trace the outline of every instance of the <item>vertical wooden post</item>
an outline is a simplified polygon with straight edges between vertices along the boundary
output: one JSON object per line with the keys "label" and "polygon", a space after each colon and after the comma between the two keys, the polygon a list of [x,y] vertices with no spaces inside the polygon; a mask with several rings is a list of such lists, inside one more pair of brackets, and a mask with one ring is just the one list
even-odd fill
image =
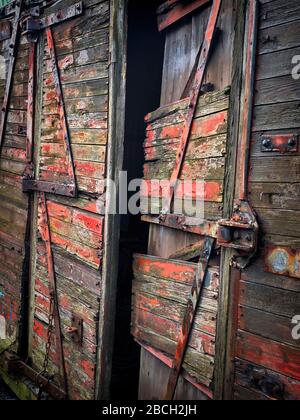
{"label": "vertical wooden post", "polygon": [[[235,195],[236,172],[239,135],[240,103],[242,85],[243,55],[243,51],[245,28],[246,0],[233,0],[233,7],[236,12],[235,34],[233,54],[232,84],[231,95],[229,130],[228,137],[226,171],[224,191],[224,218],[231,218]],[[219,400],[226,399],[225,393],[230,395],[233,385],[231,382],[231,373],[232,363],[227,348],[233,345],[230,338],[235,331],[231,331],[233,312],[231,308],[234,288],[231,282],[232,271],[230,265],[233,255],[233,250],[223,248],[221,258],[221,274],[219,304],[216,347],[215,368],[215,386],[214,399]],[[225,385],[227,389],[225,392]]]}
{"label": "vertical wooden post", "polygon": [[113,194],[119,195],[119,174],[123,167],[125,120],[126,71],[127,57],[127,0],[110,0],[111,9],[110,18],[110,53],[111,59],[109,77],[109,113],[108,122],[109,126],[107,168],[107,179],[114,181],[116,187],[115,190],[109,185],[106,192],[107,193],[104,239],[104,255],[102,277],[102,296],[100,309],[99,340],[97,370],[96,399],[105,400],[109,399],[113,354],[116,295],[118,273],[120,226],[120,216],[111,214],[109,210],[112,205],[114,198]]}

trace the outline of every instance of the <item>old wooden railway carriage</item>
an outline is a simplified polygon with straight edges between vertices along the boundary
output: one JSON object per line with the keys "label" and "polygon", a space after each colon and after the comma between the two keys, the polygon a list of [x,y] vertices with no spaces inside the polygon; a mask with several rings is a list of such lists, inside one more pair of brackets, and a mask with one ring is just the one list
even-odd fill
{"label": "old wooden railway carriage", "polygon": [[[299,0],[127,0],[18,0],[1,4],[0,37],[1,95],[2,99],[0,135],[0,375],[21,399],[171,399],[300,400],[300,229],[300,144],[300,9]],[[118,174],[127,170],[128,181],[143,177],[139,215],[111,213],[114,197],[126,190]],[[185,195],[177,182],[201,180],[201,191],[193,187]],[[198,198],[204,202],[204,217],[192,217],[190,211]],[[174,214],[184,198],[184,208]]]}

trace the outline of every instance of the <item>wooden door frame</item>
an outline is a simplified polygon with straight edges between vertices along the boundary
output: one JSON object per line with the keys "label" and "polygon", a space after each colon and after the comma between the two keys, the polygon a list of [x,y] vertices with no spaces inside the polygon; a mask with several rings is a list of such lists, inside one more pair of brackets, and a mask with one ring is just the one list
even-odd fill
{"label": "wooden door frame", "polygon": [[100,307],[100,317],[98,333],[99,342],[98,347],[98,356],[96,372],[96,400],[108,400],[110,396],[110,390],[114,342],[117,286],[119,262],[120,215],[111,215],[109,210],[113,204],[113,193],[119,198],[119,174],[123,167],[125,128],[126,73],[127,67],[128,0],[110,0],[110,56],[109,87],[108,144],[106,178],[115,181],[115,191],[109,184],[106,191],[106,208],[104,234],[104,251],[102,275],[102,297]]}
{"label": "wooden door frame", "polygon": [[[239,270],[231,268],[231,262],[234,254],[233,250],[223,248],[221,254],[220,292],[219,297],[219,304],[216,347],[215,368],[215,382],[214,399],[219,400],[228,400],[232,399],[234,382],[233,377],[234,373],[233,356],[235,345],[235,338],[237,318],[239,273],[240,274]],[[223,215],[226,220],[231,218],[235,198],[237,162],[240,131],[240,115],[242,96],[243,66],[246,15],[248,0],[233,0],[233,7],[236,12],[235,33],[233,56],[232,81],[228,141],[228,155],[227,159],[224,192],[224,211]]]}

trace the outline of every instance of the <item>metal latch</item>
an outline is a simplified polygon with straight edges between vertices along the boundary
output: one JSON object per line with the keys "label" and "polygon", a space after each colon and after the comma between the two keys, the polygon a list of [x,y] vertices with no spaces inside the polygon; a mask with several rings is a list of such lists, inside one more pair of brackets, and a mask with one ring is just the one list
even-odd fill
{"label": "metal latch", "polygon": [[247,200],[239,200],[235,202],[233,217],[229,220],[221,220],[217,223],[219,224],[217,237],[218,245],[222,247],[237,250],[238,252],[234,259],[233,265],[239,268],[245,268],[252,256],[256,253],[258,245],[258,236],[259,228],[255,214]]}
{"label": "metal latch", "polygon": [[297,153],[298,151],[299,136],[295,134],[282,134],[278,135],[265,135],[261,137],[261,152],[269,152],[290,153]]}
{"label": "metal latch", "polygon": [[72,314],[72,323],[71,327],[68,328],[66,332],[69,336],[70,334],[71,339],[75,344],[82,345],[83,341],[83,319],[78,316],[74,314],[73,316]]}

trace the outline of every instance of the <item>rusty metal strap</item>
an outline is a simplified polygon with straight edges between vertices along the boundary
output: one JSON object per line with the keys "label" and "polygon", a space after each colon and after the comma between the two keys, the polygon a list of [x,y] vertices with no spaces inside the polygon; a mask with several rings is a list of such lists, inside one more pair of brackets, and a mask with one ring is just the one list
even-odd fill
{"label": "rusty metal strap", "polygon": [[203,250],[199,259],[199,263],[195,275],[193,284],[185,312],[182,326],[179,339],[176,350],[172,368],[168,382],[165,400],[169,401],[174,399],[175,394],[178,381],[184,360],[192,329],[199,304],[205,279],[208,269],[209,263],[215,244],[215,239],[206,236]]}
{"label": "rusty metal strap", "polygon": [[3,144],[5,133],[9,108],[10,94],[11,94],[13,78],[14,71],[19,48],[20,35],[21,31],[20,26],[20,20],[22,13],[23,8],[24,0],[20,0],[20,1],[16,3],[15,14],[15,18],[13,26],[13,30],[10,42],[10,59],[6,85],[4,98],[3,105],[1,111],[0,136],[0,157]]}
{"label": "rusty metal strap", "polygon": [[176,157],[175,166],[172,173],[170,181],[170,196],[168,197],[168,201],[166,205],[162,210],[162,216],[166,215],[170,212],[178,179],[180,175],[185,157],[191,131],[192,125],[194,118],[202,85],[210,54],[214,36],[221,7],[222,0],[214,0],[212,7],[206,32],[200,55],[197,69],[191,91],[188,108],[188,112]]}

